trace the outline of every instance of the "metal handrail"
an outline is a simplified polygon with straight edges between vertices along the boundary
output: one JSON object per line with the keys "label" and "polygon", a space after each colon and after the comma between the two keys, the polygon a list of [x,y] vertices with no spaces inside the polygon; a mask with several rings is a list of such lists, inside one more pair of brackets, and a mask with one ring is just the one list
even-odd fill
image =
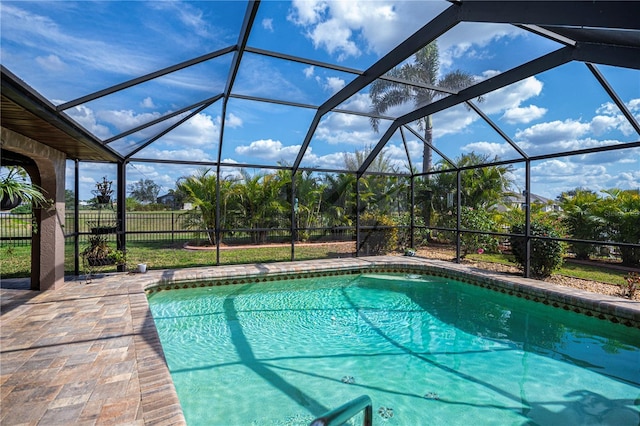
{"label": "metal handrail", "polygon": [[367,395],[363,395],[339,407],[328,412],[312,421],[309,426],[330,426],[341,425],[356,415],[361,411],[364,411],[364,415],[363,426],[371,426],[372,424],[373,411],[371,398]]}

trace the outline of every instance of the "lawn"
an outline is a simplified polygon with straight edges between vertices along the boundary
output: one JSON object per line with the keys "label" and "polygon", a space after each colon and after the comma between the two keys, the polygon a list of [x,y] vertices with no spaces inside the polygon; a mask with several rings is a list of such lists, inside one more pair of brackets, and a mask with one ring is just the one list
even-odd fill
{"label": "lawn", "polygon": [[[185,250],[180,243],[174,244],[164,241],[154,242],[130,242],[127,248],[127,269],[134,270],[138,262],[146,262],[149,269],[168,269],[216,265],[216,250]],[[291,259],[291,246],[266,246],[244,247],[220,249],[220,264],[226,265],[231,264],[265,263],[270,262],[287,261]],[[556,273],[566,276],[619,285],[625,283],[625,272],[601,266],[581,265],[566,262]],[[1,278],[28,277],[30,270],[30,246],[9,247],[3,246],[0,250]],[[354,247],[322,244],[295,246],[295,260],[306,260],[345,256]],[[483,253],[485,254],[470,254],[467,258],[472,260],[514,265],[507,255]],[[68,243],[65,247],[65,274],[74,275],[73,246]],[[101,267],[100,271],[111,272],[116,270],[115,266]],[[81,262],[80,273],[84,272]]]}
{"label": "lawn", "polygon": [[[165,241],[144,243],[136,242],[129,243],[127,247],[127,269],[135,269],[137,263],[143,262],[147,263],[149,269],[159,269],[180,268],[216,265],[216,250],[184,250],[181,244],[172,244]],[[291,260],[291,246],[276,247],[270,246],[263,247],[240,248],[220,250],[220,264],[238,264],[274,262]],[[30,276],[30,246],[20,246],[16,247],[0,247],[0,261],[1,267],[0,278],[13,278]],[[344,252],[344,249],[322,244],[312,245],[296,246],[295,253],[296,260],[305,260],[335,257],[341,254],[337,251]],[[65,249],[65,275],[74,275],[74,252],[72,244],[66,244]],[[115,266],[100,267],[101,272],[113,272],[117,270]],[[80,266],[80,274],[84,273],[81,261]]]}

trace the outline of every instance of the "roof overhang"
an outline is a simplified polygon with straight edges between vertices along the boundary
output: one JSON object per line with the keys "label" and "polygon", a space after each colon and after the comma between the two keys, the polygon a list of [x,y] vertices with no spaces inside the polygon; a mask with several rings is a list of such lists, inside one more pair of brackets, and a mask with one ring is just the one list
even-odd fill
{"label": "roof overhang", "polygon": [[97,139],[62,113],[57,111],[54,105],[50,103],[4,67],[1,66],[1,87],[0,124],[6,128],[66,154],[69,159],[78,159],[88,161],[96,161],[117,162],[122,161],[122,157],[111,149],[105,146]]}

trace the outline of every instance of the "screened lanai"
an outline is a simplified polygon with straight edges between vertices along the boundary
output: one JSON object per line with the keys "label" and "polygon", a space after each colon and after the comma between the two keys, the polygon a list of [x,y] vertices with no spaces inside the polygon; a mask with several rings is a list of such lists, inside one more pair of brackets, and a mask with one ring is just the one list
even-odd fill
{"label": "screened lanai", "polygon": [[[640,227],[630,206],[624,227],[602,229],[592,234],[536,235],[531,224],[540,212],[560,212],[560,200],[583,190],[608,200],[628,193],[632,204],[640,188],[640,5],[636,2],[584,1],[527,2],[461,1],[382,1],[2,2],[2,166],[20,164],[16,158],[38,156],[37,164],[56,158],[48,175],[36,166],[30,178],[45,187],[52,173],[59,183],[48,191],[56,203],[51,226],[64,254],[38,269],[38,282],[48,269],[81,274],[83,249],[91,237],[91,221],[110,219],[116,228],[104,238],[133,258],[138,244],[167,240],[171,247],[207,242],[211,249],[208,264],[229,263],[222,249],[234,245],[284,245],[284,259],[405,252],[444,243],[454,248],[457,262],[469,252],[506,251],[515,233],[526,241],[523,274],[529,277],[531,240],[558,240],[572,247],[586,243],[594,253],[601,248],[634,258],[640,256]],[[129,200],[136,189],[150,189],[156,195],[137,204],[159,204],[158,200],[176,201],[170,220],[144,218],[146,226],[133,220],[141,209]],[[113,184],[113,201],[96,208],[93,190],[103,178]],[[347,242],[345,251],[308,254],[302,247],[310,243]],[[188,193],[189,177],[196,177],[208,195]],[[38,237],[37,256],[45,257],[47,232]],[[283,260],[256,256],[253,261]]]}

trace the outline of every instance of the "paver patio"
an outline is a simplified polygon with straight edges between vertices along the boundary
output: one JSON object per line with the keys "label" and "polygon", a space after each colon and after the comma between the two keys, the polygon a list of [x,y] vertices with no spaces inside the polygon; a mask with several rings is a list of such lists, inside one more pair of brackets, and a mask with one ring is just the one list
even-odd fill
{"label": "paver patio", "polygon": [[[91,425],[95,424],[106,425],[182,425],[185,421],[162,350],[144,290],[158,283],[166,287],[194,286],[196,281],[273,274],[294,274],[311,271],[340,270],[377,266],[435,267],[453,271],[470,272],[487,280],[497,278],[506,282],[499,292],[527,291],[533,300],[543,298],[561,307],[611,319],[615,315],[634,325],[628,328],[630,332],[637,333],[640,326],[640,303],[497,273],[485,273],[448,262],[402,257],[379,257],[331,259],[314,261],[150,271],[146,274],[107,274],[87,282],[83,280],[68,280],[62,289],[48,292],[30,291],[28,280],[3,280],[0,291],[1,310],[0,379],[1,416],[0,425]],[[173,285],[183,281],[191,284]]]}

